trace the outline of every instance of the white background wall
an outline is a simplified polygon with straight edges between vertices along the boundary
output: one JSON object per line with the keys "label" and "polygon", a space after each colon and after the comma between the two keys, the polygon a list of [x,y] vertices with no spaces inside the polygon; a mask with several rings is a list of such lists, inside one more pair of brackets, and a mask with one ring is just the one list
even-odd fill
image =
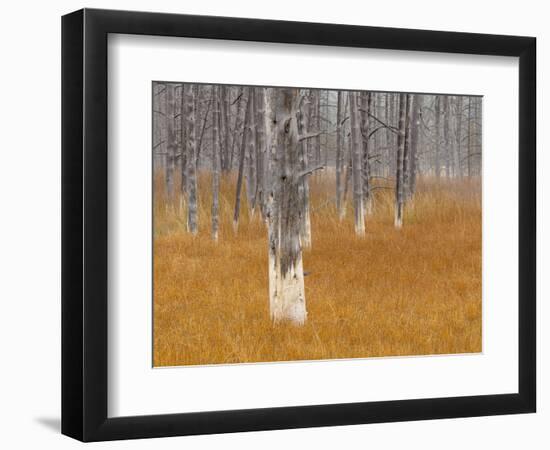
{"label": "white background wall", "polygon": [[[538,69],[539,229],[550,226],[547,208],[543,208],[543,199],[549,198],[549,182],[543,180],[543,169],[550,170],[550,157],[542,151],[544,140],[549,138],[542,109],[550,106],[550,99],[547,89],[550,66],[550,31],[544,2],[534,0],[487,2],[464,0],[451,2],[421,0],[411,1],[401,0],[369,2],[342,0],[335,2],[280,0],[276,2],[205,0],[190,2],[128,0],[88,1],[84,3],[67,1],[43,2],[34,1],[4,2],[0,19],[1,49],[0,143],[2,155],[0,166],[0,275],[2,313],[0,317],[1,369],[0,376],[0,444],[5,448],[73,448],[80,444],[59,434],[60,400],[60,71],[60,16],[83,6],[101,8],[149,10],[184,13],[311,21],[536,36],[538,40]],[[549,376],[550,357],[544,344],[550,336],[542,324],[550,319],[548,306],[539,300],[539,413],[532,415],[447,420],[193,437],[97,444],[94,448],[175,448],[183,446],[202,449],[293,448],[300,444],[317,448],[354,447],[423,449],[518,448],[546,449],[550,447],[550,391],[543,380]],[[541,253],[550,251],[549,238],[539,231],[539,298],[548,293],[549,281],[543,281],[547,258],[540,257]]]}

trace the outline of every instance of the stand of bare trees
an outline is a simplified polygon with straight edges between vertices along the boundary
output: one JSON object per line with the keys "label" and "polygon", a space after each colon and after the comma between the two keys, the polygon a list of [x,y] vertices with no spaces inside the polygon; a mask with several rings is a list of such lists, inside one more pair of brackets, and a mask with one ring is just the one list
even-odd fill
{"label": "stand of bare trees", "polygon": [[[480,176],[481,170],[481,97],[441,95],[208,85],[165,82],[153,82],[153,154],[155,171],[163,174],[166,207],[179,211],[189,233],[197,234],[199,230],[199,171],[210,171],[212,182],[210,236],[217,242],[220,235],[220,187],[222,180],[235,174],[235,193],[233,209],[233,229],[238,232],[242,201],[247,202],[251,216],[266,223],[269,251],[269,295],[271,316],[274,321],[289,321],[302,325],[307,318],[302,253],[313,245],[315,231],[311,229],[309,194],[310,177],[317,176],[321,170],[334,178],[334,195],[335,209],[340,220],[346,216],[347,196],[351,201],[356,235],[363,238],[368,230],[368,217],[376,207],[376,190],[391,189],[395,192],[395,228],[406,226],[406,210],[413,207],[419,177],[433,177],[443,183],[445,179]],[[177,172],[181,177],[179,210],[176,205],[175,181]]]}

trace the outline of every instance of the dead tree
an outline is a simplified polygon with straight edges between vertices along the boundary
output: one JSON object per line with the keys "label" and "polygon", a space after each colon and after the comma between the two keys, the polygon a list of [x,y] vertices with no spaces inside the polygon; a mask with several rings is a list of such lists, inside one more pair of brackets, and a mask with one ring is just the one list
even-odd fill
{"label": "dead tree", "polygon": [[185,105],[184,84],[180,84],[180,113],[179,117],[180,119],[180,158],[179,162],[180,166],[180,211],[183,212],[183,208],[187,192],[186,176],[187,166],[187,156],[186,133],[186,116],[185,111],[186,107]]}
{"label": "dead tree", "polygon": [[349,92],[350,115],[351,141],[350,150],[352,154],[352,177],[355,231],[358,236],[364,236],[365,232],[363,195],[362,162],[362,148],[361,121],[358,104],[359,100],[359,94],[355,92]]}
{"label": "dead tree", "polygon": [[412,104],[414,100],[414,94],[406,94],[405,121],[405,126],[404,130],[405,134],[404,148],[403,151],[403,187],[404,197],[403,201],[410,196],[410,164],[411,142],[411,112]]}
{"label": "dead tree", "polygon": [[418,157],[419,135],[420,119],[419,114],[421,106],[422,96],[420,95],[415,95],[413,99],[411,110],[410,135],[410,166],[409,185],[407,194],[411,199],[416,190],[416,186],[418,166]]}
{"label": "dead tree", "polygon": [[336,159],[335,163],[336,181],[336,208],[340,220],[343,220],[344,216],[343,197],[343,193],[344,187],[342,181],[342,174],[344,162],[343,135],[343,120],[344,110],[343,99],[344,95],[342,91],[338,91],[337,95],[336,138]]}
{"label": "dead tree", "polygon": [[[298,187],[301,205],[300,214],[300,237],[303,248],[311,248],[311,223],[310,219],[309,186],[309,181],[307,176],[303,176]],[[308,154],[307,150],[308,140],[313,137],[307,135],[306,131],[305,114],[302,109],[302,105],[305,95],[301,95],[299,101],[300,103],[296,110],[297,127],[299,138],[299,160],[300,170],[304,171],[307,170],[309,164],[308,159]]]}
{"label": "dead tree", "polygon": [[232,168],[233,166],[234,154],[235,150],[235,146],[238,141],[237,137],[240,129],[242,128],[242,124],[240,123],[241,119],[241,113],[243,101],[242,101],[244,93],[245,88],[241,87],[238,93],[237,98],[231,103],[237,105],[237,109],[234,121],[234,125],[232,131],[230,155],[229,167]]}
{"label": "dead tree", "polygon": [[252,109],[252,98],[250,94],[252,90],[251,88],[246,90],[248,91],[245,111],[245,115],[241,137],[240,149],[239,153],[237,182],[235,200],[233,220],[233,226],[235,233],[238,229],[240,215],[241,195],[244,175],[247,141],[247,136],[251,121]]}
{"label": "dead tree", "polygon": [[449,137],[450,117],[449,96],[445,95],[443,98],[443,113],[444,117],[443,124],[443,138],[445,154],[446,173],[446,177],[449,178],[450,176],[450,171],[451,159],[450,155],[451,153]]}
{"label": "dead tree", "polygon": [[187,169],[186,173],[187,191],[188,198],[187,205],[187,227],[188,231],[195,235],[198,231],[198,209],[196,169],[195,144],[195,121],[194,100],[195,92],[192,85],[184,85],[184,94],[186,97],[186,133],[187,155]]}
{"label": "dead tree", "polygon": [[221,168],[224,172],[228,172],[230,169],[229,165],[230,159],[229,155],[230,147],[230,137],[231,133],[230,126],[230,117],[229,93],[230,87],[225,85],[220,87],[219,97],[220,107],[220,150]]}
{"label": "dead tree", "polygon": [[220,167],[221,163],[220,158],[219,133],[219,115],[218,86],[213,85],[211,89],[211,93],[214,105],[213,113],[212,136],[212,196],[211,219],[211,224],[212,228],[211,233],[213,241],[218,241],[219,227],[219,200],[220,178]]}
{"label": "dead tree", "polygon": [[300,161],[296,113],[298,93],[296,89],[285,88],[279,89],[268,88],[267,104],[270,140],[270,165],[273,172],[268,199],[267,213],[269,248],[269,277],[270,311],[271,317],[274,322],[288,321],[297,325],[303,325],[307,318],[301,245],[300,240],[300,205],[299,186],[304,173],[300,172]]}
{"label": "dead tree", "polygon": [[361,133],[363,150],[362,148],[362,186],[364,202],[364,212],[367,216],[372,214],[372,199],[370,187],[370,174],[371,176],[370,164],[369,114],[372,114],[372,94],[367,92],[363,92],[360,94],[361,104]]}
{"label": "dead tree", "polygon": [[267,163],[266,138],[265,109],[265,88],[254,88],[254,102],[253,115],[256,143],[257,180],[256,203],[259,204],[262,217],[265,221],[265,194],[267,190],[267,180],[266,167]]}
{"label": "dead tree", "polygon": [[165,175],[166,195],[168,204],[172,206],[174,198],[174,178],[177,146],[175,126],[175,112],[176,108],[175,93],[175,85],[167,82],[165,99],[166,103],[165,110],[166,127],[167,133],[166,137],[167,143],[167,149]]}
{"label": "dead tree", "polygon": [[462,134],[462,129],[463,99],[461,95],[456,98],[456,123],[455,142],[453,155],[454,157],[454,176],[461,178],[463,174],[462,170],[461,161]]}
{"label": "dead tree", "polygon": [[468,119],[467,152],[467,173],[468,177],[472,177],[472,165],[471,161],[472,153],[472,111],[472,99],[470,96],[468,99],[468,115],[467,113]]}
{"label": "dead tree", "polygon": [[[251,117],[246,128],[246,152],[245,156],[246,168],[246,188],[249,211],[250,217],[254,216],[256,204],[257,183],[256,168],[257,170],[256,155],[256,145],[255,128]],[[249,89],[249,100],[251,113],[253,113],[254,97],[254,89]]]}
{"label": "dead tree", "polygon": [[397,141],[396,174],[395,203],[395,211],[394,224],[396,228],[401,228],[403,223],[404,188],[403,183],[403,169],[405,138],[405,122],[407,102],[407,94],[400,93],[399,96],[399,129]]}
{"label": "dead tree", "polygon": [[439,179],[441,174],[441,152],[440,147],[441,143],[440,132],[440,120],[441,112],[440,97],[438,94],[435,98],[435,104],[434,108],[435,122],[434,126],[435,132],[435,141],[434,139],[435,147],[435,160],[434,167],[436,177]]}

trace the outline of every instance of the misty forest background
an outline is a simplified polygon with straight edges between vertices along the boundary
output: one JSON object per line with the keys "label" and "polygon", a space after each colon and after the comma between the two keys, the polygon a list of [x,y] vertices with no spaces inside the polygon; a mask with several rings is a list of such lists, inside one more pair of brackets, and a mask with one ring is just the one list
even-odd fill
{"label": "misty forest background", "polygon": [[471,96],[256,87],[154,82],[152,91],[154,187],[154,365],[170,365],[473,352],[481,351],[481,97]]}

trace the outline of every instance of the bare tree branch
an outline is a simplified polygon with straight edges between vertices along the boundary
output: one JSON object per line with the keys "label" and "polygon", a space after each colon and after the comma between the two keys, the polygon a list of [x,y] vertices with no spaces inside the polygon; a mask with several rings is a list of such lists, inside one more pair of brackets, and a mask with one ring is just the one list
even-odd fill
{"label": "bare tree branch", "polygon": [[162,145],[165,141],[163,140],[158,143],[154,145],[153,146],[153,150],[154,150],[158,147]]}
{"label": "bare tree branch", "polygon": [[306,175],[313,173],[314,171],[326,169],[324,165],[319,165],[305,170],[301,172],[298,174],[298,178],[301,178],[305,176]]}

